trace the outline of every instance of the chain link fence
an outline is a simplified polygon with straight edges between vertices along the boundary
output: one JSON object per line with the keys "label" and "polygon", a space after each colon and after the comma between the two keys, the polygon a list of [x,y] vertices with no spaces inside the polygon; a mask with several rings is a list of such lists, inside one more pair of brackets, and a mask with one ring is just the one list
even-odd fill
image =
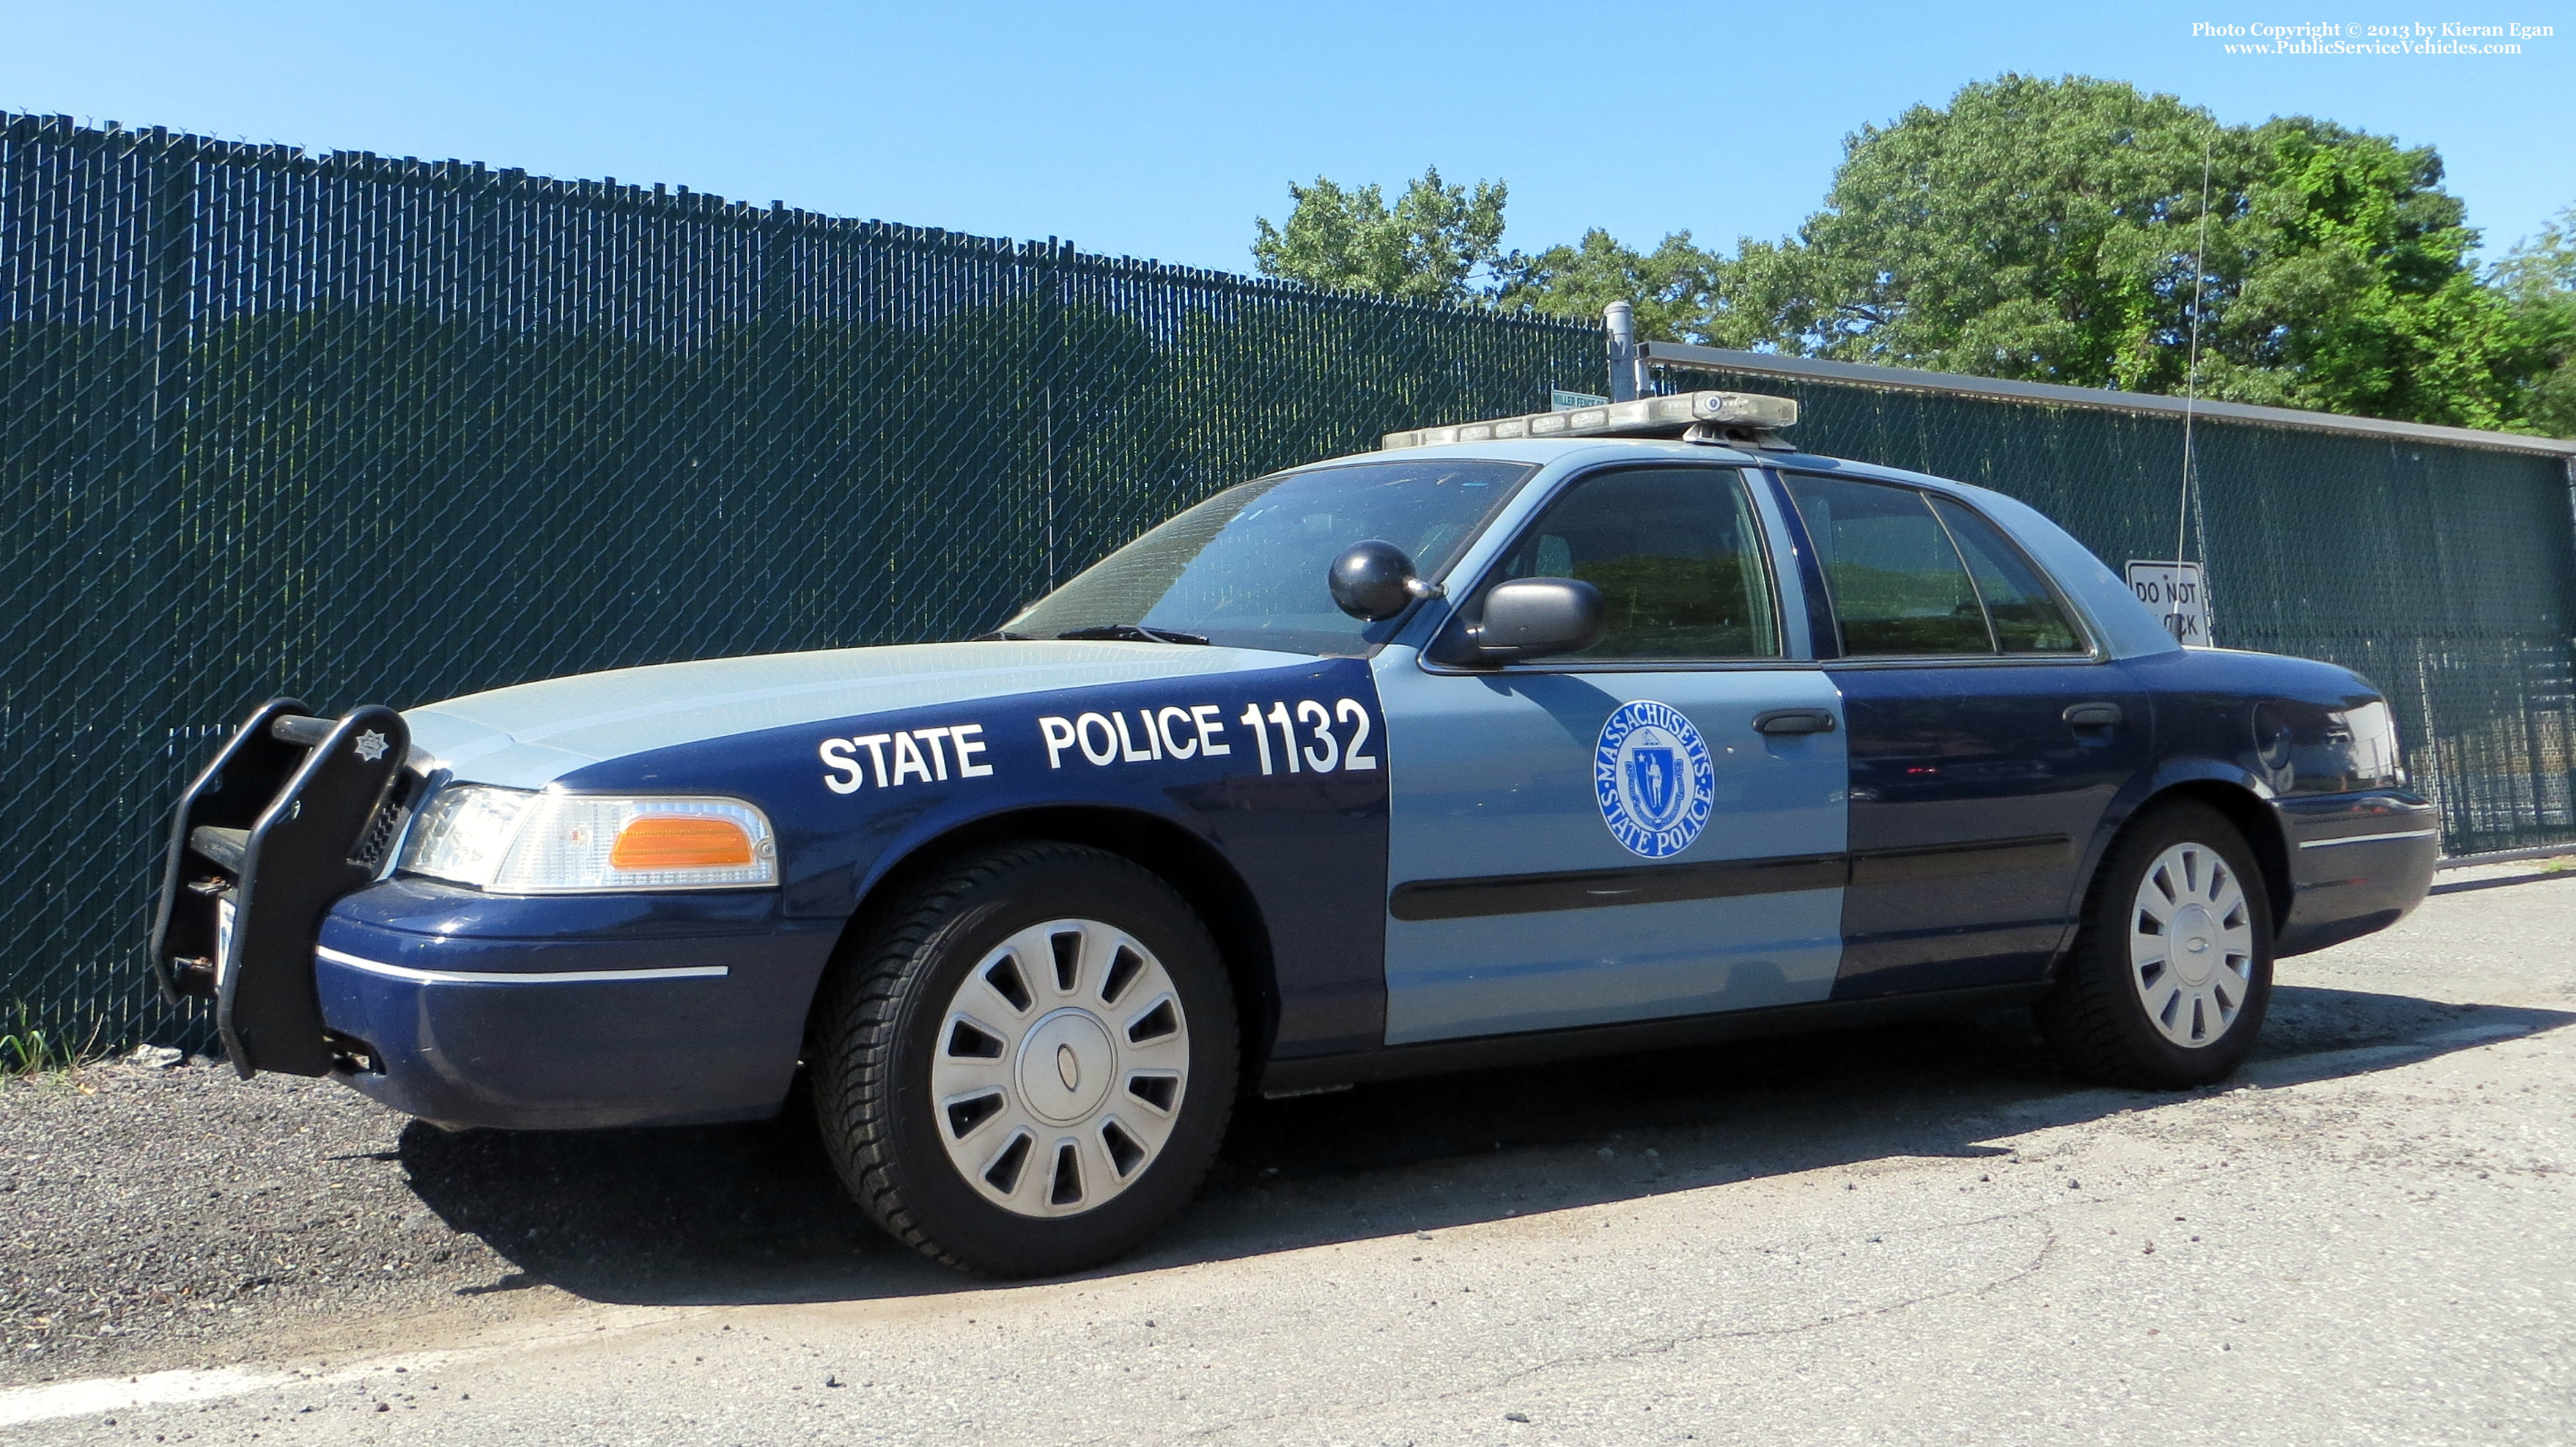
{"label": "chain link fence", "polygon": [[[960,636],[979,631],[1144,527],[1219,487],[1279,467],[1368,448],[1388,429],[1543,409],[1552,390],[1599,387],[1603,334],[1589,327],[1318,293],[1238,277],[605,182],[559,182],[479,165],[294,151],[0,114],[0,493],[16,554],[0,581],[0,784],[12,906],[0,928],[0,1036],[40,1027],[56,1043],[203,1042],[204,1021],[153,996],[140,957],[167,810],[188,773],[251,703],[284,692],[330,713],[364,700],[409,705],[538,676],[695,657]],[[2208,560],[2219,640],[2347,662],[2391,692],[2455,853],[2576,839],[2570,796],[2570,533],[2566,481],[2552,457],[2201,421],[2205,518],[2184,520]],[[1989,484],[2051,512],[2109,561],[2173,556],[2181,431],[2174,419],[1743,373],[1666,373],[1669,382],[1798,395],[1804,446]]]}
{"label": "chain link fence", "polygon": [[2116,569],[2131,560],[2187,558],[2204,562],[2215,643],[2330,660],[2358,670],[2389,695],[2414,778],[2442,810],[2445,853],[2456,855],[2576,842],[2575,657],[2569,623],[2576,610],[2576,554],[2568,459],[2502,437],[2489,444],[2287,426],[2203,414],[2193,421],[2197,507],[2182,509],[2183,419],[2169,411],[2062,405],[1795,373],[1666,367],[1659,385],[1794,395],[1802,407],[1795,440],[1812,451],[1898,466],[1991,487],[2046,511]]}
{"label": "chain link fence", "polygon": [[0,495],[14,556],[0,580],[0,766],[11,905],[0,925],[0,1034],[36,1026],[71,1044],[203,1038],[197,1016],[159,1003],[140,959],[167,808],[214,740],[261,698],[290,693],[329,713],[365,700],[403,706],[534,678],[652,661],[971,635],[1180,506],[1263,471],[1370,447],[1388,427],[1545,407],[1551,387],[1594,386],[1603,364],[1598,330],[1310,292],[1231,276],[604,182],[568,184],[470,164],[303,152],[0,116]]}

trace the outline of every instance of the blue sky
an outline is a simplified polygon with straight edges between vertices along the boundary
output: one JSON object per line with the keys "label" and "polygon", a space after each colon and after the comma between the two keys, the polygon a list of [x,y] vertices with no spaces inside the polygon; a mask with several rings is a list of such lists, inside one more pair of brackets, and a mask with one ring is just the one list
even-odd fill
{"label": "blue sky", "polygon": [[[172,126],[231,138],[522,166],[541,174],[681,184],[741,199],[995,235],[1070,237],[1087,250],[1246,271],[1254,215],[1284,216],[1290,179],[1399,182],[1435,162],[1450,180],[1503,177],[1511,184],[1508,243],[1534,249],[1600,224],[1635,244],[1687,227],[1704,243],[1787,232],[1820,200],[1846,133],[2000,72],[2088,73],[2173,92],[2233,123],[2301,111],[2439,148],[2492,256],[2576,199],[2576,2],[2458,6],[2403,0],[2301,11],[2220,0],[2183,6],[1833,3],[1618,6],[1400,3],[1027,5],[717,4],[180,4],[125,0],[112,4],[0,4],[0,108]],[[2191,22],[2517,22],[2555,28],[2514,57],[2229,56]]]}

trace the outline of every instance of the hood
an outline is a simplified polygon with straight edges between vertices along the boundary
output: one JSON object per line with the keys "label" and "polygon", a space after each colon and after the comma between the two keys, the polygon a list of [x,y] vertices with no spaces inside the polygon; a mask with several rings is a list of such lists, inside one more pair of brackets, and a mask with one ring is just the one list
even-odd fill
{"label": "hood", "polygon": [[1276,667],[1306,661],[1301,655],[1197,645],[1036,640],[886,646],[692,661],[575,675],[472,694],[406,711],[416,750],[465,780],[537,788],[573,770],[615,758],[709,739],[864,715],[1017,694]]}

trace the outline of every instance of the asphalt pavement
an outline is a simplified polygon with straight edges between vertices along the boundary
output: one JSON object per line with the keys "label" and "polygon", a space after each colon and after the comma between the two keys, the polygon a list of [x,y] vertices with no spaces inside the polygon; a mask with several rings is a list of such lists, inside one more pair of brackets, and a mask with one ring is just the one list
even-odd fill
{"label": "asphalt pavement", "polygon": [[[2023,1021],[2008,1015],[1385,1087],[1251,1106],[1198,1206],[1135,1259],[1075,1279],[1001,1285],[951,1275],[852,1222],[792,1122],[742,1131],[445,1137],[317,1092],[125,1065],[0,1096],[0,1155],[19,1175],[0,1427],[11,1442],[1056,1443],[2507,1443],[2576,1441],[2576,1233],[2566,1172],[2576,1140],[2576,873],[2463,871],[2397,931],[2284,963],[2264,1049],[2235,1082],[2182,1096],[2077,1088],[2052,1073]],[[142,1100],[159,1129],[226,1141],[239,1186],[309,1203],[242,1224],[259,1203],[193,1199],[185,1210],[226,1244],[195,1254],[142,1172],[98,1146]],[[203,1284],[154,1293],[126,1277],[204,1258]],[[111,1247],[150,1216],[171,1245]],[[299,1277],[296,1239],[340,1252]],[[227,1256],[284,1265],[229,1278]]]}

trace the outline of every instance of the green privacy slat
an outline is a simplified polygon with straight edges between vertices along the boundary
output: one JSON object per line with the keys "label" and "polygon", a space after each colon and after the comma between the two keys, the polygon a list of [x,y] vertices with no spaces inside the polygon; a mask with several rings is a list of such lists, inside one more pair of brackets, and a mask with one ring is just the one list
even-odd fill
{"label": "green privacy slat", "polygon": [[80,1038],[203,1041],[200,1022],[153,997],[140,959],[165,809],[225,728],[262,697],[292,693],[335,711],[364,700],[404,706],[551,674],[716,655],[968,636],[1208,491],[1275,468],[1371,447],[1388,427],[1545,407],[1550,388],[1592,386],[1603,356],[1595,329],[1367,299],[1072,251],[485,168],[78,128],[61,119],[0,115],[0,490],[13,556],[1,577],[0,842],[14,905],[0,921],[0,1034],[16,1017]]}
{"label": "green privacy slat", "polygon": [[[167,805],[230,722],[268,695],[402,705],[572,671],[713,655],[958,636],[981,630],[1105,551],[1217,487],[1279,467],[1371,447],[1386,430],[1544,409],[1551,388],[1600,391],[1604,348],[1596,329],[1308,291],[1239,277],[636,187],[548,181],[514,170],[82,129],[61,118],[0,115],[0,497],[14,554],[0,578],[0,844],[13,906],[0,921],[0,1033],[25,1019],[71,1040],[203,1042],[202,1022],[153,996],[140,959]],[[2566,481],[2552,459],[2201,421],[2199,434],[2219,640],[2351,663],[2389,690],[2454,853],[2576,839],[2570,803],[2570,563]],[[2179,425],[2163,420],[1759,376],[1667,373],[1668,384],[1797,394],[1803,446],[1983,482],[2049,510],[2112,563],[2172,553]]]}
{"label": "green privacy slat", "polygon": [[[2443,809],[2445,853],[2457,855],[2576,841],[2576,660],[2569,633],[2576,606],[2576,534],[2571,534],[2569,475],[2559,456],[2201,419],[2194,434],[2202,517],[2186,521],[2189,557],[2206,557],[2214,636],[2219,645],[2323,658],[2357,669],[2390,695],[2415,780]],[[1801,403],[1800,446],[1978,483],[2027,502],[2054,517],[2110,564],[2174,556],[2182,449],[2181,419],[1741,372],[1667,370],[1663,385],[1793,395]]]}

